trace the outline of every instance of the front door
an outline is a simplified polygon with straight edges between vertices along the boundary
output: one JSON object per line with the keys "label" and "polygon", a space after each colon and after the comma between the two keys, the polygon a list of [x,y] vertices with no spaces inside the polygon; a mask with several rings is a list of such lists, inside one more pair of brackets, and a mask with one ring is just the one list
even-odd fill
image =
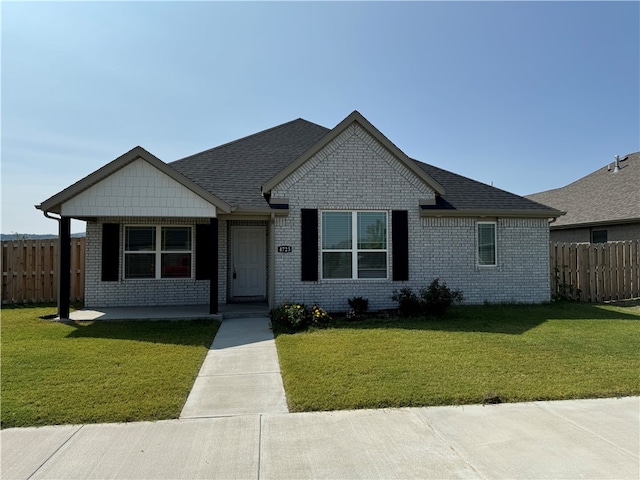
{"label": "front door", "polygon": [[266,226],[231,226],[231,255],[230,276],[230,291],[232,299],[236,301],[264,300],[266,296]]}

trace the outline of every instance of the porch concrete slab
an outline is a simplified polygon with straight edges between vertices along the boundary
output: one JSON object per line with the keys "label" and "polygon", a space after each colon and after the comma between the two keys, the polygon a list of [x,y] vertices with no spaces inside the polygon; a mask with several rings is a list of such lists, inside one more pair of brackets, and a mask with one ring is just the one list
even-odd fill
{"label": "porch concrete slab", "polygon": [[70,312],[70,320],[75,321],[108,321],[131,320],[191,320],[204,318],[222,320],[222,314],[209,314],[209,305],[193,305],[191,306],[173,306],[151,307],[113,307],[93,309],[81,309]]}
{"label": "porch concrete slab", "polygon": [[416,415],[420,415],[429,427],[481,475],[492,478],[527,478],[546,479],[569,478],[640,478],[640,460],[638,456],[638,397],[634,399],[529,403],[415,409]]}
{"label": "porch concrete slab", "polygon": [[258,416],[247,416],[200,420],[148,422],[121,424],[86,425],[69,441],[41,468],[31,478],[98,479],[208,479],[214,478],[237,479],[257,478],[260,429]]}
{"label": "porch concrete slab", "polygon": [[202,378],[198,377],[179,418],[201,418],[232,415],[239,415],[273,413],[284,413],[288,412],[285,393],[280,373],[217,375]]}
{"label": "porch concrete slab", "polygon": [[19,428],[5,429],[1,431],[1,448],[0,452],[1,478],[6,479],[17,479],[28,478],[46,462],[81,429],[81,425],[65,425],[63,426],[52,426],[32,428]]}
{"label": "porch concrete slab", "polygon": [[260,479],[371,479],[375,478],[394,479],[426,479],[485,478],[443,440],[410,409],[362,410],[263,416],[261,452]]}
{"label": "porch concrete slab", "polygon": [[218,375],[222,372],[229,375],[234,374],[279,373],[280,371],[276,345],[260,344],[249,346],[239,346],[218,350],[209,350],[207,359],[203,364],[198,376],[205,376]]}

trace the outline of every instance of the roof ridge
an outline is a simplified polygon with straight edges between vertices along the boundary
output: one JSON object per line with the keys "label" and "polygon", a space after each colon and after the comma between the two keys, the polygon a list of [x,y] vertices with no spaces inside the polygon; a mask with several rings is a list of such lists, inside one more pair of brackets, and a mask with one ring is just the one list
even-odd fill
{"label": "roof ridge", "polygon": [[251,138],[289,125],[301,121],[323,128],[327,128],[321,125],[314,123],[300,117],[299,118],[265,129],[225,143],[181,158],[167,163],[170,164],[185,160],[211,151],[218,150]]}

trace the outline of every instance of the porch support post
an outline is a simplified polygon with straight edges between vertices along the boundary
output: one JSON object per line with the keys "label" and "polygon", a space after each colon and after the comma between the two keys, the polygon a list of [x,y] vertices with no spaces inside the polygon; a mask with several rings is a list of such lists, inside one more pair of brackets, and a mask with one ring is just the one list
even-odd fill
{"label": "porch support post", "polygon": [[58,315],[60,319],[69,319],[70,307],[70,293],[71,247],[70,243],[71,235],[71,221],[70,217],[61,217],[59,224],[59,264],[58,299]]}
{"label": "porch support post", "polygon": [[219,282],[218,278],[219,262],[218,218],[210,218],[211,234],[210,257],[210,270],[211,274],[210,285],[210,305],[209,314],[218,314],[218,290]]}

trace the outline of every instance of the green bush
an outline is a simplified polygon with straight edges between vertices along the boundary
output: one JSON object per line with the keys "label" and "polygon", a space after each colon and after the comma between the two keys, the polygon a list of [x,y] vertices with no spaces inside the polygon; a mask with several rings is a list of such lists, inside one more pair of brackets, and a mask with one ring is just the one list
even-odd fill
{"label": "green bush", "polygon": [[411,288],[406,287],[398,291],[394,291],[392,297],[391,297],[393,301],[398,302],[399,306],[399,315],[406,317],[412,317],[421,315],[422,311],[422,300],[413,292]]}
{"label": "green bush", "polygon": [[398,302],[400,315],[406,317],[413,317],[423,315],[437,317],[443,316],[454,303],[461,303],[463,300],[463,293],[459,290],[452,290],[444,283],[440,283],[440,278],[435,278],[428,287],[420,290],[418,295],[409,288],[404,288],[399,291],[393,291],[392,300]]}
{"label": "green bush", "polygon": [[310,322],[311,326],[318,327],[322,328],[328,326],[332,320],[328,313],[323,309],[318,306],[319,305],[314,304],[310,312]]}
{"label": "green bush", "polygon": [[366,314],[368,310],[368,299],[361,297],[354,297],[347,300],[350,307],[350,309],[346,316],[346,320],[356,321],[362,319]]}
{"label": "green bush", "polygon": [[421,289],[420,293],[423,303],[424,312],[428,315],[439,317],[444,315],[454,303],[461,303],[463,300],[463,293],[459,290],[452,290],[444,283],[440,284],[439,278],[435,278],[426,289]]}

